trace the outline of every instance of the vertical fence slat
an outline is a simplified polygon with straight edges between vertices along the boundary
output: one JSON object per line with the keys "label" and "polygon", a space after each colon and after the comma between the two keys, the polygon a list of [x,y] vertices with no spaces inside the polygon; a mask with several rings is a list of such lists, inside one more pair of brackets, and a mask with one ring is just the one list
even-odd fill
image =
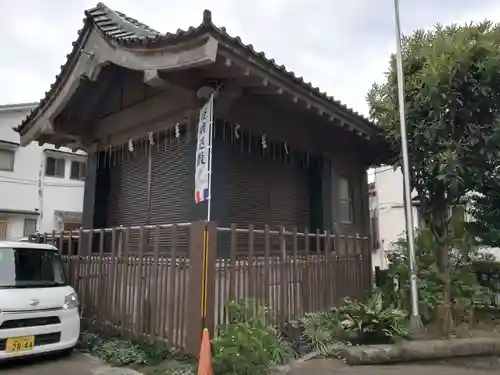
{"label": "vertical fence slat", "polygon": [[279,284],[280,304],[280,308],[279,312],[280,316],[280,328],[283,328],[284,322],[288,319],[287,296],[287,266],[286,247],[285,230],[283,226],[281,226],[279,231],[280,241],[280,248],[279,259],[280,263],[279,270],[279,278],[280,286]]}
{"label": "vertical fence slat", "polygon": [[300,298],[300,290],[298,272],[298,242],[297,229],[295,226],[293,229],[293,255],[292,278],[292,313],[295,318],[302,315],[301,303]]}
{"label": "vertical fence slat", "polygon": [[95,268],[97,272],[96,278],[96,282],[94,286],[94,293],[96,304],[95,308],[96,310],[96,315],[98,319],[97,325],[103,330],[105,330],[104,320],[105,316],[106,302],[106,287],[104,281],[105,280],[104,273],[104,261],[103,257],[104,251],[104,241],[105,231],[101,230],[99,234],[99,253]]}
{"label": "vertical fence slat", "polygon": [[81,267],[82,251],[83,253],[82,246],[82,231],[81,227],[78,231],[78,242],[76,252],[76,269],[74,277],[75,288],[77,291],[79,296],[80,296],[84,293],[83,292],[80,287],[81,283],[80,277],[81,273]]}
{"label": "vertical fence slat", "polygon": [[236,224],[231,224],[230,247],[230,267],[229,290],[229,300],[236,300],[235,291],[237,282],[236,277],[236,262],[237,254],[236,256],[237,240]]}
{"label": "vertical fence slat", "polygon": [[90,284],[92,279],[91,270],[92,266],[91,261],[92,248],[93,236],[93,230],[89,230],[88,235],[88,247],[87,251],[86,258],[85,270],[83,278],[85,281],[84,308],[82,308],[84,315],[89,313],[89,307],[91,288]]}
{"label": "vertical fence slat", "polygon": [[310,247],[310,234],[308,229],[306,227],[305,232],[305,266],[304,270],[305,274],[303,280],[305,282],[305,286],[303,290],[303,294],[305,302],[305,307],[304,312],[311,312],[313,309],[313,294],[312,290],[313,286],[313,278],[311,270]]}
{"label": "vertical fence slat", "polygon": [[271,306],[269,295],[270,279],[270,246],[269,231],[269,227],[270,226],[266,225],[264,231],[264,288],[264,301],[265,305]]}
{"label": "vertical fence slat", "polygon": [[[174,335],[175,329],[175,314],[176,310],[175,301],[176,281],[177,277],[176,272],[177,240],[177,232],[178,234],[177,226],[172,227],[172,251],[170,260],[168,263],[169,283],[167,291],[168,295],[168,301],[167,305],[168,311],[168,318],[169,318],[167,330],[167,338],[170,342],[172,346],[176,344],[175,340],[176,336]],[[191,226],[190,231],[194,230]]]}
{"label": "vertical fence slat", "polygon": [[135,304],[139,307],[136,307],[137,314],[136,321],[136,332],[139,337],[142,337],[144,334],[143,326],[144,304],[144,289],[143,291],[144,283],[144,255],[146,238],[145,229],[143,225],[141,225],[139,231],[140,229],[139,238],[139,258],[136,257],[137,261],[136,273],[137,287],[136,299]]}
{"label": "vertical fence slat", "polygon": [[319,229],[317,229],[315,233],[315,258],[313,263],[315,268],[314,273],[314,288],[315,302],[314,311],[318,311],[322,310],[322,303],[320,290],[321,280],[321,262],[320,257],[321,253],[320,251],[321,245],[321,241]]}
{"label": "vertical fence slat", "polygon": [[152,280],[151,285],[152,289],[151,300],[153,303],[151,307],[152,309],[152,317],[150,327],[149,326],[151,342],[154,342],[158,334],[157,325],[159,310],[160,306],[158,304],[158,296],[159,284],[160,280],[158,276],[159,272],[159,268],[160,238],[160,228],[158,224],[155,228],[154,256],[154,260],[152,274]]}
{"label": "vertical fence slat", "polygon": [[256,274],[256,268],[254,262],[255,262],[254,255],[254,226],[249,224],[248,233],[249,237],[248,246],[248,256],[249,278],[249,297],[257,301],[255,290]]}
{"label": "vertical fence slat", "polygon": [[75,283],[73,282],[75,270],[74,272],[74,265],[72,239],[72,235],[73,231],[69,230],[68,239],[69,237],[68,244],[68,260],[67,265],[68,263],[68,268],[67,275],[69,283],[77,290],[75,287]]}
{"label": "vertical fence slat", "polygon": [[160,342],[164,342],[166,335],[166,330],[168,327],[167,321],[169,318],[167,310],[167,302],[169,277],[168,268],[168,264],[171,254],[169,254],[166,256],[161,258],[160,267],[160,275],[161,285],[159,293],[159,334]]}
{"label": "vertical fence slat", "polygon": [[132,296],[133,290],[131,287],[131,281],[130,283],[132,273],[130,267],[132,261],[130,253],[130,228],[127,227],[125,230],[125,235],[124,254],[125,258],[124,271],[124,282],[123,291],[124,295],[123,302],[123,315],[124,321],[122,325],[124,334],[128,335],[132,335],[131,324],[132,320],[130,314],[130,301]]}
{"label": "vertical fence slat", "polygon": [[110,270],[111,274],[110,277],[111,297],[109,302],[110,304],[108,314],[109,312],[109,319],[111,324],[111,328],[114,330],[116,326],[117,300],[117,282],[118,264],[116,244],[117,240],[116,231],[116,227],[113,227],[111,234],[111,251]]}

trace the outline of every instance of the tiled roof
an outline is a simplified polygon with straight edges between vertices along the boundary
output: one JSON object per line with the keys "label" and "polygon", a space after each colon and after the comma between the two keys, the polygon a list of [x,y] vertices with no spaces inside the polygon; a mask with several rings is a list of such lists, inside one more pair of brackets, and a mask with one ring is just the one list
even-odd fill
{"label": "tiled roof", "polygon": [[90,20],[107,36],[119,41],[134,40],[161,37],[161,33],[138,21],[120,12],[112,10],[100,2],[96,7],[85,11],[86,17]]}
{"label": "tiled roof", "polygon": [[77,59],[82,37],[87,29],[93,25],[107,37],[113,39],[116,43],[130,47],[137,46],[148,47],[158,47],[164,44],[174,44],[211,30],[223,40],[237,48],[243,49],[261,61],[271,69],[276,71],[291,81],[307,90],[319,98],[330,102],[364,122],[369,126],[375,128],[376,126],[363,116],[322,91],[293,72],[287,70],[285,66],[276,64],[275,60],[269,58],[262,52],[256,51],[251,44],[244,44],[240,37],[233,37],[229,35],[224,27],[219,28],[213,24],[210,11],[204,10],[203,21],[198,27],[190,27],[186,30],[178,29],[176,33],[169,33],[163,34],[136,20],[120,12],[110,9],[104,3],[99,3],[96,7],[85,11],[84,28],[79,31],[79,38],[73,44],[73,50],[67,57],[67,63],[61,67],[61,73],[57,76],[55,82],[40,103],[38,107],[34,109],[16,130],[21,131],[53,98],[60,83],[62,83],[64,74],[69,71],[70,62],[76,57]]}

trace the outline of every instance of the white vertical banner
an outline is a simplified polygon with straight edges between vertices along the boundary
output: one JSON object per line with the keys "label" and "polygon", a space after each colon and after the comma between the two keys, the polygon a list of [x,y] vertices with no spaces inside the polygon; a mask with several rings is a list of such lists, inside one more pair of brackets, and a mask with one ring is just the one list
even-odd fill
{"label": "white vertical banner", "polygon": [[195,201],[198,203],[209,200],[211,196],[211,175],[212,141],[213,115],[213,94],[205,105],[201,109],[198,123],[196,156],[195,167]]}

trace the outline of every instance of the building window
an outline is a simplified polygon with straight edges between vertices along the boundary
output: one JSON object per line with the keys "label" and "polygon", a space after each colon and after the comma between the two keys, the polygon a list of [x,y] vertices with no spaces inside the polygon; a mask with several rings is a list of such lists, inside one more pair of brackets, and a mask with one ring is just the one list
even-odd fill
{"label": "building window", "polygon": [[0,149],[0,171],[8,171],[12,172],[14,169],[15,152],[14,150],[6,149]]}
{"label": "building window", "polygon": [[26,237],[27,237],[35,233],[36,232],[36,228],[37,220],[35,219],[28,218],[24,220],[24,231],[23,236]]}
{"label": "building window", "polygon": [[84,162],[72,161],[71,164],[70,179],[77,180],[84,180],[85,178],[85,166],[86,166]]}
{"label": "building window", "polygon": [[353,190],[349,180],[344,177],[339,177],[339,206],[340,222],[344,224],[352,224],[354,220],[353,215]]}
{"label": "building window", "polygon": [[372,247],[374,249],[379,249],[380,247],[379,232],[379,222],[378,218],[377,213],[375,210],[371,210],[373,211],[370,211],[370,227],[371,231]]}
{"label": "building window", "polygon": [[8,238],[8,234],[9,224],[8,220],[4,218],[0,218],[0,240],[5,240]]}
{"label": "building window", "polygon": [[47,157],[46,164],[45,175],[48,176],[53,177],[64,178],[65,176],[65,159],[61,158]]}

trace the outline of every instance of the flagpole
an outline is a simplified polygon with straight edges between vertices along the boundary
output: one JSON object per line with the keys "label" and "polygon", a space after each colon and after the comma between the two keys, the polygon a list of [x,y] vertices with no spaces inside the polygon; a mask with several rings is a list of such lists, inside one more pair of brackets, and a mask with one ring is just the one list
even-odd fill
{"label": "flagpole", "polygon": [[399,9],[399,0],[394,0],[394,11],[396,31],[397,51],[396,56],[398,91],[399,112],[400,120],[401,148],[403,163],[403,182],[406,231],[408,246],[410,275],[411,297],[411,315],[410,324],[413,332],[417,333],[420,329],[422,325],[421,318],[419,314],[418,295],[414,234],[410,182],[410,175],[407,134],[405,107],[403,65],[402,60],[401,31]]}

